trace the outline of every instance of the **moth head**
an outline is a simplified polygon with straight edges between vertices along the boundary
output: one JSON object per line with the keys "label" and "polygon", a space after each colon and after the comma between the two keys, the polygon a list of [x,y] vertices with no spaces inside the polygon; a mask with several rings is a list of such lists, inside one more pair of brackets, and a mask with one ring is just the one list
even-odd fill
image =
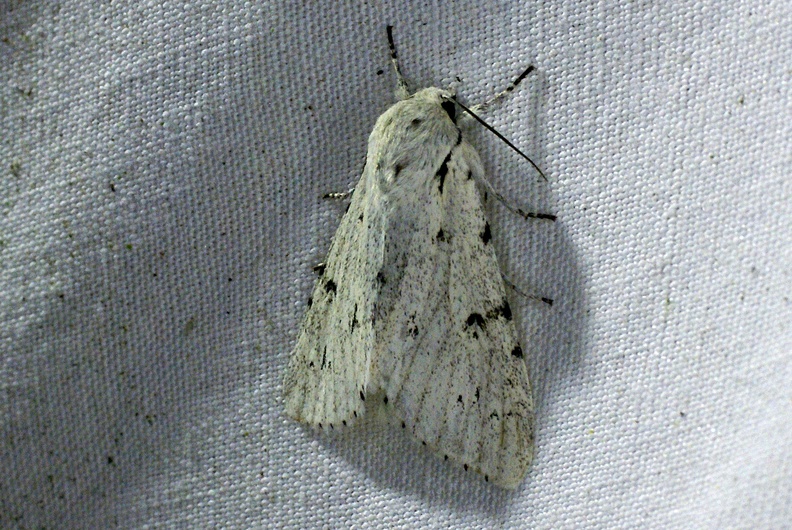
{"label": "moth head", "polygon": [[432,108],[440,108],[449,119],[456,124],[456,113],[455,92],[452,90],[447,90],[431,87],[420,90],[407,99],[417,106],[423,107],[430,114]]}

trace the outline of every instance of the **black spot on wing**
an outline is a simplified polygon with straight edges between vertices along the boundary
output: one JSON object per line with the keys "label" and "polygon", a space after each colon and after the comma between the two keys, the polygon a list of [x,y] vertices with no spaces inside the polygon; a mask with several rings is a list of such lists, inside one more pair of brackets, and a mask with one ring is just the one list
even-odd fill
{"label": "black spot on wing", "polygon": [[488,222],[485,222],[484,230],[480,233],[480,237],[485,245],[488,244],[491,239],[491,231],[490,226]]}
{"label": "black spot on wing", "polygon": [[481,314],[477,313],[471,313],[466,320],[466,327],[470,327],[476,324],[479,328],[484,329],[486,323],[484,318]]}
{"label": "black spot on wing", "polygon": [[438,231],[438,232],[436,236],[437,241],[445,242],[447,239],[445,234],[442,228]]}
{"label": "black spot on wing", "polygon": [[323,352],[321,365],[320,368],[320,369],[324,369],[327,365],[327,361],[326,352],[327,349],[325,345]]}
{"label": "black spot on wing", "polygon": [[516,358],[521,359],[523,358],[523,352],[520,346],[518,345],[512,350],[511,355]]}
{"label": "black spot on wing", "polygon": [[394,170],[394,177],[393,175],[394,180],[397,179],[400,173],[403,169],[403,166],[396,164]]}
{"label": "black spot on wing", "polygon": [[313,301],[312,297],[309,297],[307,304],[308,308],[312,307]]}
{"label": "black spot on wing", "polygon": [[512,312],[508,303],[504,298],[500,306],[494,308],[489,311],[486,316],[488,320],[497,318],[502,317],[508,321],[512,320]]}
{"label": "black spot on wing", "polygon": [[376,279],[379,284],[382,285],[386,284],[386,278],[383,272],[381,271],[377,273]]}
{"label": "black spot on wing", "polygon": [[362,390],[361,390],[359,394],[361,400],[364,401],[365,401],[365,396]]}
{"label": "black spot on wing", "polygon": [[324,287],[326,292],[328,293],[332,292],[334,295],[336,292],[337,286],[333,280],[327,280]]}

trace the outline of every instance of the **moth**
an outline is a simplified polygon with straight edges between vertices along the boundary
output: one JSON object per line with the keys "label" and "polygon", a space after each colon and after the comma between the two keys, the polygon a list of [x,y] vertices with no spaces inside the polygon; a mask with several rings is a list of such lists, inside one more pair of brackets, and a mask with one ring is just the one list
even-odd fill
{"label": "moth", "polygon": [[[461,134],[457,111],[461,106],[450,89],[426,88],[410,95],[400,73],[390,25],[387,34],[398,79],[400,100],[379,117],[370,136],[364,170],[334,238],[311,297],[283,383],[286,413],[296,420],[328,431],[350,426],[372,406],[383,406],[405,429],[437,455],[481,474],[489,482],[512,490],[524,479],[533,457],[534,408],[528,372],[492,240],[492,232],[482,207],[481,182],[486,182],[480,156]],[[512,90],[528,70],[497,98]],[[552,219],[551,214],[524,215]]]}

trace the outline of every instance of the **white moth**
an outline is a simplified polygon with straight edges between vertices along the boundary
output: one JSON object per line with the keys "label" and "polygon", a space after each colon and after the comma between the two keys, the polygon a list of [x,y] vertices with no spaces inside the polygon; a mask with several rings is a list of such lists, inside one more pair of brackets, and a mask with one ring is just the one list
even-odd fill
{"label": "white moth", "polygon": [[[486,480],[504,488],[514,489],[525,477],[533,455],[533,403],[529,376],[517,335],[477,184],[485,179],[478,153],[462,136],[456,121],[454,93],[429,87],[408,96],[403,78],[399,75],[402,99],[380,116],[370,136],[365,168],[330,248],[323,271],[316,284],[284,381],[285,411],[296,420],[327,430],[349,425],[372,405],[383,406],[415,437],[442,458],[449,459],[483,475]],[[399,71],[389,27],[393,61]]]}

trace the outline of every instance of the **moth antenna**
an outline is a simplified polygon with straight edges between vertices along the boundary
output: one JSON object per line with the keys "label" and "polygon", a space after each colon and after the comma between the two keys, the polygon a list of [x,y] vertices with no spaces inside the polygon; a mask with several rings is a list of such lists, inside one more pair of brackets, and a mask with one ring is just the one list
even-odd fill
{"label": "moth antenna", "polygon": [[531,164],[534,168],[542,177],[545,181],[549,181],[539,166],[535,163],[525,154],[495,129],[487,123],[470,109],[451,96],[449,99],[453,101],[488,130],[494,134],[516,152]]}

